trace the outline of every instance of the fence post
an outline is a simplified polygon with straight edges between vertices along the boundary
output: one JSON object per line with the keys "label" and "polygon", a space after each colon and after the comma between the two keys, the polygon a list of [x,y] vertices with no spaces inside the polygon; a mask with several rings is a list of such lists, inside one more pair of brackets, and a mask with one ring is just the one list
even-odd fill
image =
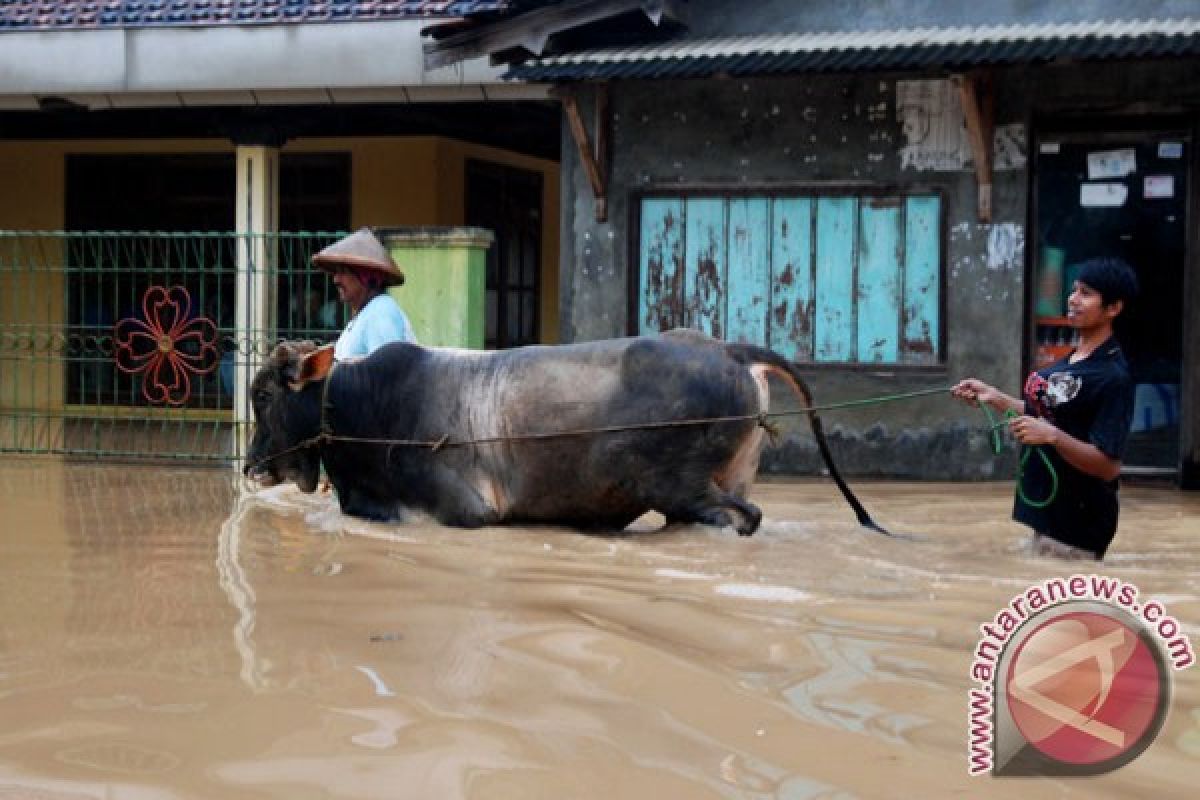
{"label": "fence post", "polygon": [[234,401],[234,468],[241,471],[248,446],[249,424],[253,418],[249,397],[249,384],[268,353],[275,325],[274,321],[278,219],[278,148],[270,146],[240,146],[236,147],[236,230],[237,238],[236,339],[241,357],[235,362]]}

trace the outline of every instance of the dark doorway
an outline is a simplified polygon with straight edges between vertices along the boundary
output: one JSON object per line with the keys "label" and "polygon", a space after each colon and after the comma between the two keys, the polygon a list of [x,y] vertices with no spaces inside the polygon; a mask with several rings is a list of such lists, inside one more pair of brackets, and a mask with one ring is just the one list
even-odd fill
{"label": "dark doorway", "polygon": [[1093,120],[1087,132],[1040,133],[1036,157],[1034,250],[1031,288],[1034,324],[1032,357],[1035,364],[1056,358],[1070,348],[1070,335],[1062,314],[1074,278],[1072,266],[1092,257],[1117,256],[1131,264],[1139,276],[1141,295],[1117,320],[1116,334],[1128,358],[1136,388],[1134,417],[1124,463],[1131,472],[1176,472],[1180,450],[1180,389],[1182,384],[1183,298],[1187,219],[1188,169],[1191,141],[1185,130],[1106,130]]}
{"label": "dark doorway", "polygon": [[477,160],[468,160],[466,167],[466,224],[493,230],[496,243],[488,250],[486,274],[485,346],[491,350],[537,343],[539,339],[541,234],[542,222],[542,177],[540,173]]}

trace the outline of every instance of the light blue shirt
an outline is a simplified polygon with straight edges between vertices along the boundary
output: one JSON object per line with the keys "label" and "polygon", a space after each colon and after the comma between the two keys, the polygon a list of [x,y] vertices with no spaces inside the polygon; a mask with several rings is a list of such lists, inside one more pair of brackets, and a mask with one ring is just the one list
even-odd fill
{"label": "light blue shirt", "polygon": [[365,357],[381,346],[393,341],[416,342],[415,336],[408,318],[393,298],[385,292],[371,299],[348,324],[335,344],[335,359],[342,360]]}

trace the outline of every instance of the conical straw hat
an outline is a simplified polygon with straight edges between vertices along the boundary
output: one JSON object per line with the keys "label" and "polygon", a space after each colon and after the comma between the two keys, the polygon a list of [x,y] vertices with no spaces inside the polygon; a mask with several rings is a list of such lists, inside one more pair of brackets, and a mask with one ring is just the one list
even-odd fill
{"label": "conical straw hat", "polygon": [[405,279],[404,274],[369,228],[363,227],[356,232],[328,246],[312,257],[313,266],[328,272],[336,272],[339,267],[354,267],[374,270],[384,276],[386,286],[401,285]]}

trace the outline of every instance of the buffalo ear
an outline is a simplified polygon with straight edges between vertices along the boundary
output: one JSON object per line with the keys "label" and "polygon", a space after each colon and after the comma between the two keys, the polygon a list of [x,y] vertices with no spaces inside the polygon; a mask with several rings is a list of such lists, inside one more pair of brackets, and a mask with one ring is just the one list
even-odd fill
{"label": "buffalo ear", "polygon": [[334,345],[328,345],[309,352],[301,358],[297,367],[295,377],[288,382],[292,390],[300,390],[309,382],[326,378],[334,364]]}
{"label": "buffalo ear", "polygon": [[271,365],[278,368],[283,368],[287,367],[292,357],[292,349],[290,343],[286,341],[280,341],[272,352],[270,359]]}

